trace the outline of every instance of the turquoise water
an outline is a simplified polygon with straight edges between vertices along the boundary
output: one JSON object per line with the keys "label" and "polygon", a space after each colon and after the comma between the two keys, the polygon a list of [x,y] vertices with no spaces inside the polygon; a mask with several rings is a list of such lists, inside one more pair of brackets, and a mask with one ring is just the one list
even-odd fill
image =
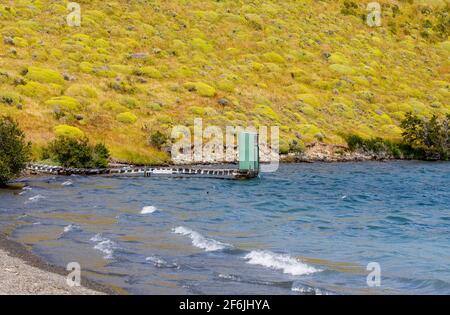
{"label": "turquoise water", "polygon": [[[28,187],[21,191],[0,191],[0,229],[8,233],[15,239],[28,245],[34,252],[52,263],[63,266],[72,261],[80,262],[83,273],[98,281],[121,288],[131,293],[156,294],[450,294],[450,163],[386,162],[340,164],[302,164],[282,165],[277,173],[263,175],[255,181],[233,181],[191,178],[185,179],[71,177],[43,177],[24,180]],[[366,268],[370,262],[379,263],[381,270],[381,287],[368,287],[366,279],[369,273]]]}

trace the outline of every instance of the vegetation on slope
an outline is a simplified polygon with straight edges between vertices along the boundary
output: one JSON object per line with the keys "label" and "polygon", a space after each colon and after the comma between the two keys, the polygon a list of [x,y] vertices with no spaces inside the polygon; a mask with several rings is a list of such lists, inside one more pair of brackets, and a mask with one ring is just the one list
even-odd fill
{"label": "vegetation on slope", "polygon": [[25,137],[23,133],[19,128],[16,122],[12,119],[8,117],[0,117],[0,187],[5,185],[12,179],[20,175],[29,160],[31,145],[25,141]]}
{"label": "vegetation on slope", "polygon": [[94,146],[90,145],[87,138],[77,138],[65,136],[60,136],[49,144],[43,151],[42,156],[44,160],[48,160],[64,167],[81,168],[104,168],[108,167],[108,160],[110,156],[109,151],[104,144],[100,143]]}
{"label": "vegetation on slope", "polygon": [[379,137],[375,138],[365,139],[356,135],[350,135],[346,137],[348,148],[352,151],[359,151],[364,153],[373,154],[380,158],[393,159],[391,158],[400,159],[439,160],[449,160],[450,156],[450,115],[442,119],[438,119],[434,114],[430,119],[421,119],[416,115],[409,112],[401,123],[402,133],[403,138],[401,142],[393,142]]}
{"label": "vegetation on slope", "polygon": [[66,22],[68,0],[13,0],[0,3],[0,111],[17,119],[34,145],[35,156],[58,133],[80,133],[109,147],[114,158],[135,163],[163,163],[168,161],[169,155],[161,151],[162,145],[153,135],[168,136],[173,125],[192,125],[195,117],[203,117],[204,125],[281,126],[281,147],[285,150],[300,150],[306,144],[317,141],[336,144],[346,143],[343,134],[354,134],[366,139],[379,137],[391,141],[400,141],[401,135],[400,123],[408,112],[412,112],[421,119],[430,119],[433,115],[443,117],[450,112],[449,5],[446,0],[420,1],[382,0],[382,27],[372,28],[365,23],[366,2],[355,1],[243,0],[166,1],[162,0],[78,0],[82,10],[82,27],[69,27]]}

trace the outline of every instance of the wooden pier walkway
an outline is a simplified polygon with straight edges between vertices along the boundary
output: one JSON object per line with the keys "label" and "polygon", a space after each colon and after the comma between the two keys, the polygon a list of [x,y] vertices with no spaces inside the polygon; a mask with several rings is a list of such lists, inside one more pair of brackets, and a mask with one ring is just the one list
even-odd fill
{"label": "wooden pier walkway", "polygon": [[235,179],[240,180],[258,178],[260,168],[259,165],[259,147],[258,134],[249,132],[241,132],[239,135],[239,167],[235,169],[203,168],[197,167],[137,167],[129,166],[113,168],[95,169],[69,168],[35,163],[27,164],[27,170],[32,174],[74,175],[81,175],[86,176],[91,175],[114,176],[137,176],[152,177],[156,176],[175,177],[201,177],[225,179]]}
{"label": "wooden pier walkway", "polygon": [[33,163],[27,164],[27,170],[32,174],[36,174],[71,175],[77,175],[90,176],[94,175],[111,176],[135,176],[154,177],[158,176],[173,177],[202,177],[224,179],[235,179],[239,180],[256,178],[259,172],[252,170],[228,169],[202,168],[178,167],[124,167],[116,168],[94,169],[70,168]]}

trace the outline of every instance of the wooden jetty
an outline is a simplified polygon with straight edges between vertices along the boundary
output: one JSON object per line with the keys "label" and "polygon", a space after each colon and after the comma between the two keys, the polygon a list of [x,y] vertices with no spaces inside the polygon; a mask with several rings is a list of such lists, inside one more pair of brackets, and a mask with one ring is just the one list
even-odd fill
{"label": "wooden jetty", "polygon": [[95,175],[108,176],[125,176],[162,177],[205,177],[223,179],[250,179],[258,177],[258,171],[252,170],[231,169],[213,168],[177,167],[132,167],[130,166],[118,168],[92,169],[74,168],[68,168],[35,163],[31,163],[27,165],[27,170],[32,174],[66,175],[64,176],[74,175],[91,176]]}
{"label": "wooden jetty", "polygon": [[252,179],[258,177],[260,169],[259,164],[259,153],[258,134],[247,132],[241,132],[238,139],[239,153],[239,168],[233,169],[206,168],[194,167],[136,167],[128,166],[115,168],[95,169],[68,168],[64,167],[33,163],[28,164],[27,169],[30,173],[35,174],[70,175],[81,175],[85,176],[92,175],[115,176],[137,176],[152,177],[156,176],[187,177],[201,177],[227,179],[239,179],[237,180]]}

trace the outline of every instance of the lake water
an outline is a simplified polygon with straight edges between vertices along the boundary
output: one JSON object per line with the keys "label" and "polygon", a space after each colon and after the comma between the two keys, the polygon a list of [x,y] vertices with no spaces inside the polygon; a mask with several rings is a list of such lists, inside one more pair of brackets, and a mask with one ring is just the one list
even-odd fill
{"label": "lake water", "polygon": [[[70,262],[79,262],[83,272],[94,280],[137,294],[396,294],[401,293],[450,294],[450,163],[398,162],[380,163],[379,162],[339,164],[282,164],[279,171],[251,181],[236,181],[192,178],[184,179],[81,177],[40,177],[22,180],[29,186],[20,191],[0,190],[0,229],[31,248],[35,253],[51,263],[65,267]],[[381,270],[381,286],[370,287],[367,283],[367,265],[372,262],[378,263]]]}

